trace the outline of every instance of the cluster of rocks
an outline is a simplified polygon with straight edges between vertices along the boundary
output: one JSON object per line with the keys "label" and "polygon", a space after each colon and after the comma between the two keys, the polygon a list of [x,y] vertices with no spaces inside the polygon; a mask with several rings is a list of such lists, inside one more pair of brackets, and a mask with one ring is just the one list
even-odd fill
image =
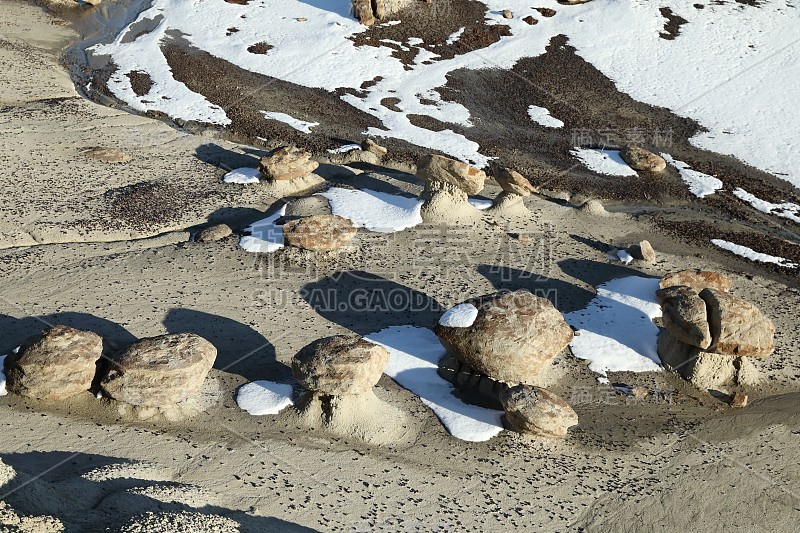
{"label": "cluster of rocks", "polygon": [[169,334],[140,340],[120,351],[105,350],[102,337],[94,333],[65,326],[53,326],[22,345],[19,350],[5,358],[4,365],[8,391],[25,397],[49,401],[61,401],[89,391],[100,392],[105,396],[127,405],[145,408],[167,408],[191,401],[202,390],[204,381],[216,358],[217,350],[212,344],[197,335],[189,333]]}
{"label": "cluster of rocks", "polygon": [[296,405],[302,420],[311,427],[320,428],[345,437],[354,436],[375,444],[395,442],[405,433],[408,425],[404,413],[379,399],[372,390],[380,379],[389,360],[389,352],[382,346],[368,341],[357,335],[340,335],[317,340],[301,349],[292,360],[292,371],[295,378],[306,391]]}
{"label": "cluster of rocks", "polygon": [[502,406],[506,413],[506,424],[520,433],[548,437],[563,437],[569,428],[577,423],[577,416],[569,405],[553,393],[536,386],[551,365],[552,361],[573,339],[574,332],[549,300],[537,296],[528,291],[519,290],[511,292],[501,292],[469,300],[456,307],[470,306],[474,308],[474,321],[458,323],[449,321],[446,314],[435,328],[436,334],[449,353],[440,364],[440,375],[455,385],[468,400],[491,407]]}
{"label": "cluster of rocks", "polygon": [[697,386],[704,389],[713,389],[727,385],[755,385],[758,381],[758,373],[749,358],[770,356],[774,351],[775,326],[753,303],[729,294],[733,282],[730,278],[718,272],[694,270],[686,270],[666,275],[661,281],[657,296],[662,308],[664,330],[658,336],[658,353],[663,363],[674,369]]}

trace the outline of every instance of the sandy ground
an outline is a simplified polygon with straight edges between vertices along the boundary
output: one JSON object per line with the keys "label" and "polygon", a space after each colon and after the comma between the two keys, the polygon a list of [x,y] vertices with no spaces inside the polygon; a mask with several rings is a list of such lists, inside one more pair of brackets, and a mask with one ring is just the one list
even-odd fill
{"label": "sandy ground", "polygon": [[[800,519],[800,409],[800,342],[795,334],[800,293],[792,279],[675,238],[625,213],[600,218],[577,210],[572,204],[535,197],[529,200],[530,217],[510,219],[484,217],[473,226],[461,228],[420,227],[391,236],[363,232],[340,254],[322,259],[288,249],[263,258],[242,251],[234,238],[207,244],[188,243],[189,233],[209,221],[225,221],[241,229],[277,201],[255,187],[223,186],[221,165],[252,163],[258,150],[206,137],[188,135],[159,122],[101,106],[78,97],[57,56],[75,35],[34,8],[14,1],[0,4],[0,59],[7,75],[0,83],[3,205],[0,209],[0,354],[8,352],[29,336],[54,323],[94,330],[116,344],[167,332],[194,331],[213,342],[220,353],[207,383],[207,411],[186,421],[136,420],[88,393],[56,405],[6,396],[0,399],[0,518],[4,531],[181,531],[185,530],[246,531],[494,531],[499,529],[614,531],[658,530],[794,531]],[[666,372],[611,375],[614,382],[669,391],[669,400],[655,394],[641,400],[616,394],[567,351],[558,357],[552,390],[573,403],[581,421],[564,442],[527,442],[506,431],[485,444],[454,440],[419,399],[384,376],[375,394],[414,417],[408,439],[381,448],[305,429],[286,411],[277,416],[252,417],[237,408],[233,399],[237,386],[256,379],[291,380],[287,364],[300,348],[319,337],[352,331],[363,335],[393,325],[433,326],[443,307],[502,288],[526,288],[549,295],[563,313],[584,307],[600,283],[625,275],[659,275],[684,267],[717,268],[735,278],[734,292],[758,304],[776,324],[776,354],[754,363],[765,380],[749,390],[751,405],[740,410]],[[660,255],[657,264],[625,267],[606,259],[606,249],[648,237]],[[351,185],[418,194],[423,187],[413,176],[385,171],[340,180]],[[167,198],[150,211],[135,203],[114,211],[115,191],[144,182],[159,184],[152,198]],[[133,157],[129,163],[111,164],[86,159],[79,149],[99,145],[120,148]],[[395,294],[415,306],[351,305],[365,289],[372,295]],[[483,194],[492,197],[500,188],[490,185]]]}

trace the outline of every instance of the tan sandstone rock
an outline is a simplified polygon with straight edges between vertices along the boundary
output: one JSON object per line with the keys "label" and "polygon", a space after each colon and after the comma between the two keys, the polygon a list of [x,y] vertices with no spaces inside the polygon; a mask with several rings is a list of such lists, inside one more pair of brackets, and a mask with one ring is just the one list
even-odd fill
{"label": "tan sandstone rock", "polygon": [[202,390],[203,383],[216,358],[217,350],[211,343],[196,334],[188,333],[169,334],[137,341],[113,359],[108,373],[101,383],[102,390],[113,399],[133,406],[156,407],[169,406],[191,398]]}
{"label": "tan sandstone rock", "polygon": [[570,405],[559,396],[545,389],[526,385],[518,385],[503,392],[500,397],[504,408],[507,423],[515,430],[523,434],[554,438],[564,438],[569,428],[578,424],[578,419],[577,415]]}
{"label": "tan sandstone rock", "polygon": [[285,242],[290,245],[312,251],[323,252],[335,250],[341,247],[351,240],[357,234],[357,229],[350,220],[334,215],[316,215],[287,222],[283,227],[283,234]]}
{"label": "tan sandstone rock", "polygon": [[628,253],[635,259],[644,261],[648,263],[655,263],[656,259],[656,254],[650,242],[646,240],[643,240],[638,243],[632,245],[627,248]]}
{"label": "tan sandstone rock", "polygon": [[709,349],[714,352],[737,356],[768,356],[774,352],[774,340],[775,328],[773,324],[754,304],[726,293],[712,289],[705,289],[700,292],[700,296],[705,302],[708,309],[708,314],[712,339],[712,344]]}
{"label": "tan sandstone rock", "polygon": [[504,191],[526,197],[530,196],[535,190],[532,184],[520,174],[512,169],[504,168],[494,176],[494,178]]}
{"label": "tan sandstone rock", "polygon": [[195,237],[195,241],[202,243],[218,241],[223,239],[233,234],[232,228],[226,224],[218,224],[202,229]]}
{"label": "tan sandstone rock", "polygon": [[443,345],[456,357],[475,370],[495,380],[514,384],[529,383],[550,364],[553,359],[572,340],[574,333],[561,314],[547,299],[536,296],[526,290],[498,293],[468,301],[478,308],[478,315],[470,327],[452,327],[437,325],[435,331]]}
{"label": "tan sandstone rock", "polygon": [[620,155],[625,162],[632,168],[638,171],[661,172],[666,168],[666,161],[658,155],[638,146],[633,145],[629,145],[622,148]]}
{"label": "tan sandstone rock", "polygon": [[292,371],[294,376],[307,390],[324,395],[335,396],[369,393],[379,380],[389,359],[389,353],[384,347],[365,340],[357,335],[339,335],[315,341],[302,349],[292,360]]}
{"label": "tan sandstone rock", "polygon": [[311,153],[300,149],[294,146],[288,146],[279,149],[261,159],[259,163],[259,170],[266,179],[272,181],[276,181],[293,180],[306,177],[313,173],[319,166],[319,163],[311,160]]}
{"label": "tan sandstone rock", "polygon": [[670,273],[664,276],[659,283],[660,288],[665,288],[673,286],[687,286],[692,288],[698,293],[706,288],[711,288],[723,292],[728,292],[732,285],[732,280],[728,277],[721,273],[712,271],[705,271],[697,269],[691,269]]}
{"label": "tan sandstone rock", "polygon": [[657,290],[657,298],[661,303],[663,324],[667,331],[676,339],[690,345],[705,349],[711,345],[712,339],[708,319],[706,304],[692,288],[684,286],[677,286]]}
{"label": "tan sandstone rock", "polygon": [[98,335],[91,332],[78,330],[65,326],[56,326],[46,330],[31,342],[22,346],[16,354],[12,354],[7,357],[4,364],[8,391],[22,396],[44,400],[62,400],[89,390],[97,370],[97,362],[101,359],[103,350],[103,339]]}
{"label": "tan sandstone rock", "polygon": [[468,194],[476,194],[483,189],[486,176],[483,171],[465,163],[439,155],[432,154],[421,157],[417,163],[417,176],[430,182],[435,182],[452,185]]}

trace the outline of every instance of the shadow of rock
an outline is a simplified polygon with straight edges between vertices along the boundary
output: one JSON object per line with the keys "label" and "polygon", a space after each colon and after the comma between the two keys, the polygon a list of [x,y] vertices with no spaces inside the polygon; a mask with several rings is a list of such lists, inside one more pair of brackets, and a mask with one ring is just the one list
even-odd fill
{"label": "shadow of rock", "polygon": [[[164,479],[171,476],[160,467],[107,456],[61,451],[0,454],[0,459],[16,471],[12,479],[0,479],[0,493],[2,500],[12,507],[17,514],[33,516],[48,515],[58,518],[64,524],[66,533],[118,530],[146,513],[197,513],[209,516],[221,516],[236,523],[242,532],[311,532],[315,530],[276,518],[250,515],[240,511],[211,504],[215,497],[213,493],[198,492],[192,487]],[[140,490],[151,488],[167,488],[173,495],[183,490],[196,506],[180,502],[174,498],[164,501],[150,497]],[[151,479],[139,479],[139,474]],[[96,474],[84,476],[88,471]]]}
{"label": "shadow of rock", "polygon": [[365,335],[391,326],[412,325],[423,327],[433,327],[445,310],[439,302],[423,293],[372,273],[360,271],[345,271],[335,273],[320,280],[306,285],[301,289],[301,295],[321,316],[346,328],[360,335]]}
{"label": "shadow of rock", "polygon": [[266,338],[251,327],[234,319],[190,309],[174,308],[169,311],[163,323],[169,333],[191,332],[205,338],[217,348],[218,354],[213,368],[223,371],[238,374],[250,381],[265,379],[284,382],[292,380],[290,368],[276,360],[274,347]]}
{"label": "shadow of rock", "polygon": [[584,308],[589,301],[594,297],[593,293],[585,289],[561,280],[547,277],[536,273],[509,267],[483,264],[477,267],[478,272],[489,280],[498,291],[507,290],[511,291],[523,289],[528,290],[538,296],[546,298],[551,301],[556,308],[563,313],[567,313]]}
{"label": "shadow of rock", "polygon": [[260,158],[267,152],[254,149],[245,154],[235,151],[229,150],[213,143],[207,143],[198,147],[195,152],[195,156],[199,159],[204,162],[225,170],[232,170],[244,167],[257,168]]}
{"label": "shadow of rock", "polygon": [[55,325],[63,325],[78,329],[94,332],[103,337],[107,348],[118,349],[137,340],[135,336],[128,331],[122,326],[109,320],[86,313],[72,312],[63,312],[35,317],[26,317],[19,319],[6,315],[0,314],[0,355],[4,355],[31,338],[48,328]]}
{"label": "shadow of rock", "polygon": [[566,259],[557,263],[563,272],[568,275],[595,287],[614,279],[630,276],[649,277],[654,277],[621,264],[608,263],[591,260],[577,259]]}
{"label": "shadow of rock", "polygon": [[584,237],[578,235],[570,234],[570,238],[580,243],[595,249],[606,254],[616,247],[611,245],[597,240]]}

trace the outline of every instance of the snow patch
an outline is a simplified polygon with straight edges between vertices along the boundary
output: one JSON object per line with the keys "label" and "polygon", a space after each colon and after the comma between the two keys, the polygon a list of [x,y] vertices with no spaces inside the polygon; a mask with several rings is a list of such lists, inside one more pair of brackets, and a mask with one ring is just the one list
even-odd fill
{"label": "snow patch", "polygon": [[258,253],[270,253],[278,250],[284,247],[283,240],[283,230],[281,225],[276,225],[275,222],[280,218],[285,215],[286,209],[285,203],[277,212],[266,218],[253,223],[253,224],[245,229],[246,232],[250,232],[251,236],[245,236],[240,239],[240,247],[249,252]]}
{"label": "snow patch", "polygon": [[599,286],[596,297],[584,309],[566,314],[564,319],[579,332],[570,344],[572,352],[576,357],[590,361],[589,369],[604,376],[609,372],[629,371],[634,372],[659,371],[661,367],[655,343],[660,329],[651,320],[661,316],[661,309],[654,294],[659,287],[659,279],[631,276],[613,280]]}
{"label": "snow patch", "polygon": [[4,356],[0,356],[0,396],[3,396],[7,394],[6,385],[6,377],[3,369],[4,361],[7,356],[3,355]]}
{"label": "snow patch", "polygon": [[482,198],[476,197],[469,197],[468,200],[469,204],[479,210],[485,210],[489,208],[493,205],[493,201],[489,199]]}
{"label": "snow patch", "polygon": [[348,152],[361,149],[361,146],[358,144],[347,144],[334,149],[327,150],[327,152],[332,154],[343,153],[348,153]]}
{"label": "snow patch", "polygon": [[751,248],[720,239],[712,239],[712,243],[718,247],[755,262],[773,263],[788,268],[797,268],[798,265],[784,258],[763,253],[757,252]]}
{"label": "snow patch", "polygon": [[737,188],[732,193],[739,198],[748,203],[757,210],[769,214],[775,215],[781,217],[800,223],[800,205],[788,202],[777,204],[761,199],[741,188]]}
{"label": "snow patch", "polygon": [[723,187],[723,182],[713,176],[711,176],[691,169],[687,163],[675,159],[667,153],[661,153],[661,157],[668,163],[677,169],[682,179],[688,186],[691,193],[698,197],[702,198],[712,194]]}
{"label": "snow patch", "polygon": [[265,118],[280,121],[303,133],[311,133],[312,128],[319,125],[319,123],[313,122],[308,122],[297,119],[287,114],[279,112],[268,112],[264,110],[260,111]]}
{"label": "snow patch", "polygon": [[240,168],[229,172],[223,176],[223,180],[225,183],[246,184],[259,183],[260,181],[261,174],[259,170],[254,168],[244,167],[246,168]]}
{"label": "snow patch", "polygon": [[248,383],[239,388],[237,393],[236,400],[237,405],[242,409],[255,416],[268,415],[273,415],[277,414],[286,407],[293,404],[292,399],[292,395],[293,389],[291,385],[263,380]]}
{"label": "snow patch", "polygon": [[560,128],[565,125],[562,121],[551,116],[550,111],[546,108],[530,105],[528,108],[528,115],[533,121],[543,126],[553,128]]}
{"label": "snow patch", "polygon": [[432,330],[411,326],[393,326],[371,334],[364,338],[370,341],[382,345],[390,352],[390,360],[384,372],[402,386],[420,397],[421,401],[432,410],[451,434],[458,439],[475,442],[487,441],[504,429],[501,420],[502,412],[464,403],[453,394],[454,386],[438,375],[438,360],[447,353]]}
{"label": "snow patch", "polygon": [[439,320],[439,325],[450,327],[458,327],[463,328],[470,327],[474,322],[478,314],[478,309],[473,305],[469,303],[463,303],[455,306],[448,310]]}
{"label": "snow patch", "polygon": [[616,255],[617,259],[622,262],[626,265],[630,264],[633,260],[634,259],[631,255],[630,253],[625,250],[617,250]]}
{"label": "snow patch", "polygon": [[621,157],[619,150],[609,150],[580,148],[576,148],[570,151],[575,156],[589,169],[600,174],[615,176],[636,176],[637,172],[627,165]]}
{"label": "snow patch", "polygon": [[357,227],[363,228],[380,233],[389,233],[398,232],[422,223],[420,211],[423,201],[417,198],[410,198],[367,189],[361,190],[347,189],[334,187],[317,194],[324,197],[328,200],[333,214],[349,219]]}

